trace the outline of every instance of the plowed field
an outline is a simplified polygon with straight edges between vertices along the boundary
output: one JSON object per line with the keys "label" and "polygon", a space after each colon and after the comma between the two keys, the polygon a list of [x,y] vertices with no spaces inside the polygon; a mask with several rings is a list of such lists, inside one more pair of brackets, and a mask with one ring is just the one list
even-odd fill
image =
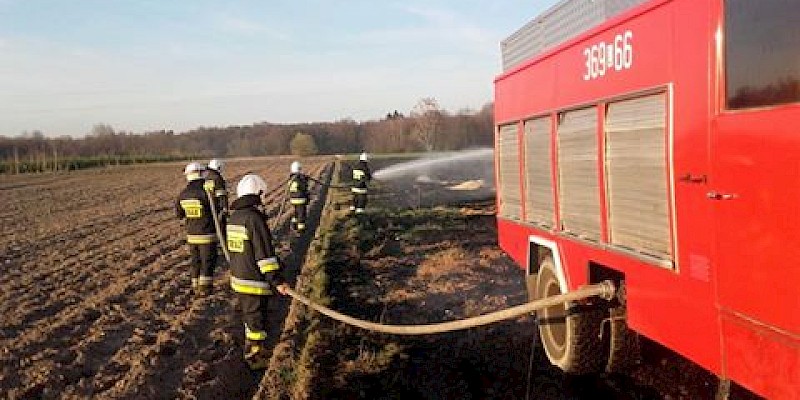
{"label": "plowed field", "polygon": [[[224,264],[216,272],[213,295],[195,299],[189,292],[188,252],[184,243],[184,229],[175,216],[174,199],[185,185],[181,163],[118,167],[56,175],[35,175],[0,177],[0,391],[4,398],[190,398],[247,397],[255,391],[261,375],[251,373],[241,361],[242,329],[227,282],[227,270]],[[231,192],[240,176],[249,171],[260,173],[274,189],[285,181],[292,158],[272,158],[229,161],[224,172]],[[279,208],[284,192],[280,187],[270,195],[270,222],[277,227],[279,243],[286,251],[289,241],[285,239],[290,207]],[[331,159],[315,158],[304,160],[305,172],[320,178]]]}

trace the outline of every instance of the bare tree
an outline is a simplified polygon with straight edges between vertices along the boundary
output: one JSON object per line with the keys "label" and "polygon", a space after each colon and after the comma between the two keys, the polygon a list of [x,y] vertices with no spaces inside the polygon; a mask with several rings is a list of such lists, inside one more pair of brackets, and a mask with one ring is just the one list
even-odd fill
{"label": "bare tree", "polygon": [[442,129],[443,119],[443,113],[437,101],[431,97],[420,99],[412,110],[410,114],[414,121],[414,125],[412,129],[412,135],[423,147],[427,151],[432,151],[435,147],[435,142]]}

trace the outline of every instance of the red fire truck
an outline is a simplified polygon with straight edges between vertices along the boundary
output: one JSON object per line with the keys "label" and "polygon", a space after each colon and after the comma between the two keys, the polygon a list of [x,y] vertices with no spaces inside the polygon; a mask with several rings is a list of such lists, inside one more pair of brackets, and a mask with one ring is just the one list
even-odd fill
{"label": "red fire truck", "polygon": [[535,298],[567,292],[585,284],[611,279],[621,288],[617,301],[603,304],[570,304],[545,310],[538,316],[541,341],[550,361],[568,372],[579,373],[622,368],[636,351],[637,333],[662,344],[719,376],[723,384],[732,381],[760,395],[776,399],[800,399],[800,109],[800,0],[564,0],[502,42],[504,72],[495,79],[495,135],[499,242],[527,273],[529,295]]}

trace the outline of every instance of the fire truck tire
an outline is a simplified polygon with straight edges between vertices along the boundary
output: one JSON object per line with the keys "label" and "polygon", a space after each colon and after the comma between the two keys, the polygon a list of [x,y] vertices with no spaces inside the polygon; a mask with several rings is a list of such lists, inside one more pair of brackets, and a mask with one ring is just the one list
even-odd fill
{"label": "fire truck tire", "polygon": [[532,301],[536,299],[536,294],[537,274],[533,273],[526,276],[526,287],[528,300]]}
{"label": "fire truck tire", "polygon": [[[537,316],[540,339],[550,362],[567,373],[576,374],[600,373],[605,369],[608,358],[608,343],[604,343],[600,334],[603,320],[607,314],[607,310],[601,307],[586,306],[568,303],[547,308],[540,311]],[[552,257],[544,257],[541,262],[539,271],[537,275],[535,291],[536,299],[562,294]]]}

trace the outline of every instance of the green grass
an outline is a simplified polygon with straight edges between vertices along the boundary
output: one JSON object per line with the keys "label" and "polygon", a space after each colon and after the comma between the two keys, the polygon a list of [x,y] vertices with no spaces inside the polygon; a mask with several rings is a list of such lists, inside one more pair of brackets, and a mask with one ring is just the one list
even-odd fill
{"label": "green grass", "polygon": [[[281,338],[273,351],[270,364],[266,372],[259,391],[254,398],[283,398],[298,399],[309,398],[314,389],[311,385],[313,380],[320,349],[325,347],[325,336],[321,327],[320,319],[324,317],[296,302],[291,307],[285,321]],[[328,296],[329,278],[325,268],[337,257],[335,249],[341,248],[343,237],[347,232],[335,227],[345,219],[349,194],[330,190],[321,218],[318,230],[318,236],[310,247],[298,279],[295,289],[313,301],[323,305],[330,304],[331,300]],[[339,184],[335,178],[332,184]],[[338,176],[335,169],[333,176]],[[337,162],[337,170],[341,164]]]}
{"label": "green grass", "polygon": [[18,170],[19,173],[37,173],[57,171],[62,171],[79,170],[109,166],[114,165],[125,165],[188,160],[195,158],[188,156],[146,155],[124,155],[120,156],[108,156],[76,157],[60,159],[56,163],[51,158],[44,161],[30,161],[32,160],[21,161],[15,166],[15,162],[7,160],[0,162],[0,173],[12,174]]}

